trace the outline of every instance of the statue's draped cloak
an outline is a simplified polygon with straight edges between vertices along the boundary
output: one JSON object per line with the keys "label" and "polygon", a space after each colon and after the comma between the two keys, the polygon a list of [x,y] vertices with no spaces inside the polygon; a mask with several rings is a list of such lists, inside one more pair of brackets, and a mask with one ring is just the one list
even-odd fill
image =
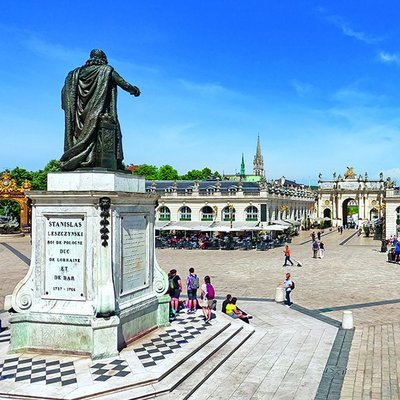
{"label": "statue's draped cloak", "polygon": [[122,161],[123,159],[121,133],[120,127],[118,121],[116,105],[117,97],[117,89],[116,84],[112,78],[113,68],[108,65],[94,65],[88,66],[80,67],[70,72],[67,77],[62,92],[62,107],[65,112],[65,134],[64,153],[60,160],[64,170],[73,170],[79,167],[95,167],[96,145],[98,138],[99,121],[102,114],[109,114],[115,121],[117,131],[116,134],[116,159]]}

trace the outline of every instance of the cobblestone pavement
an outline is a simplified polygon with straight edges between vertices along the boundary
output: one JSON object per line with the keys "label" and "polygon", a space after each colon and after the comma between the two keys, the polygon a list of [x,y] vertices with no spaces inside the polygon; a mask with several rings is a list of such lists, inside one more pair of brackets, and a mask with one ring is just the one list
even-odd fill
{"label": "cobblestone pavement", "polygon": [[[292,298],[299,310],[303,308],[316,316],[340,321],[344,310],[352,310],[356,329],[352,339],[348,362],[341,395],[343,399],[400,399],[399,383],[400,379],[400,287],[398,283],[399,264],[387,263],[386,253],[380,253],[380,243],[370,238],[358,237],[353,229],[340,234],[335,231],[326,231],[322,238],[327,249],[324,259],[313,259],[309,232],[302,232],[290,245],[293,259],[300,260],[304,267],[282,267],[284,256],[282,247],[264,251],[249,250],[214,251],[158,249],[156,253],[158,262],[165,271],[175,267],[182,278],[186,276],[188,268],[192,265],[201,277],[209,273],[216,288],[217,295],[222,297],[230,292],[244,302],[250,313],[254,313],[258,299],[266,301],[274,298],[277,284],[281,282],[286,272],[291,272],[296,285]],[[0,239],[0,263],[2,282],[0,289],[0,308],[3,307],[4,296],[11,293],[17,282],[24,277],[28,267],[27,260],[30,256],[29,238]],[[343,374],[343,366],[338,359],[337,366],[325,369],[327,374]],[[316,398],[339,398],[325,396],[323,387]],[[321,385],[326,377],[322,376]],[[337,384],[333,391],[338,391]]]}
{"label": "cobblestone pavement", "polygon": [[400,399],[400,323],[389,324],[370,326],[365,326],[356,329],[352,343],[345,377],[341,393],[341,399],[345,400],[372,399],[380,400],[383,399]]}
{"label": "cobblestone pavement", "polygon": [[[311,244],[305,231],[295,239],[291,247],[293,258],[302,262],[303,267],[290,267],[282,268],[283,248],[278,248],[264,252],[252,251],[211,252],[176,250],[157,250],[158,262],[165,268],[174,266],[184,276],[188,266],[194,266],[200,275],[211,274],[218,293],[222,296],[229,292],[243,299],[247,297],[274,298],[276,284],[288,270],[297,284],[292,297],[296,303],[323,316],[340,321],[344,310],[352,310],[356,330],[342,339],[343,331],[339,331],[315,398],[320,399],[400,399],[400,304],[399,265],[387,262],[386,254],[380,252],[380,243],[370,238],[359,237],[350,230],[341,235],[336,232],[327,233],[322,238],[326,246],[326,256],[322,259],[312,259]],[[249,312],[254,312],[249,304]]]}
{"label": "cobblestone pavement", "polygon": [[352,309],[356,326],[365,325],[384,324],[398,321],[400,314],[400,285],[396,284],[400,266],[387,262],[386,254],[380,252],[380,242],[369,238],[354,236],[344,245],[339,244],[356,233],[352,229],[340,235],[335,231],[326,233],[322,237],[326,247],[325,258],[313,260],[309,232],[301,232],[300,236],[296,237],[291,245],[292,258],[302,262],[303,267],[282,267],[284,259],[283,247],[262,251],[249,250],[217,251],[158,249],[156,254],[159,263],[166,271],[175,267],[182,278],[186,276],[188,268],[192,265],[201,277],[209,273],[216,288],[217,294],[221,296],[231,293],[239,298],[274,298],[277,284],[282,281],[286,272],[290,272],[296,285],[293,295],[294,302],[310,309],[320,310],[334,319],[341,320],[343,309]]}

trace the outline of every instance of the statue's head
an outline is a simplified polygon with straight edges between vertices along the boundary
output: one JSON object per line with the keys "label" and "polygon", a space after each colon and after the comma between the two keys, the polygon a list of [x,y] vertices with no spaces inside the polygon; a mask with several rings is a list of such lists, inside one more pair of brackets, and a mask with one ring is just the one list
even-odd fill
{"label": "statue's head", "polygon": [[102,50],[98,49],[93,49],[90,53],[90,58],[86,63],[86,65],[101,65],[108,64],[108,62],[106,54]]}

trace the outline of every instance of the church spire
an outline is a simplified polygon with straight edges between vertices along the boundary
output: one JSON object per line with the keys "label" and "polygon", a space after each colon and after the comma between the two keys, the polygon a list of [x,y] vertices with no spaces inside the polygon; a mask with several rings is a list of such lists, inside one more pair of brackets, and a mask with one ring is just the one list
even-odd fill
{"label": "church spire", "polygon": [[245,177],[245,169],[244,154],[242,153],[241,169],[240,170],[240,177],[243,178]]}
{"label": "church spire", "polygon": [[260,137],[258,136],[257,143],[256,154],[254,158],[253,165],[254,175],[264,177],[265,175],[264,170],[264,166],[263,157],[261,153]]}

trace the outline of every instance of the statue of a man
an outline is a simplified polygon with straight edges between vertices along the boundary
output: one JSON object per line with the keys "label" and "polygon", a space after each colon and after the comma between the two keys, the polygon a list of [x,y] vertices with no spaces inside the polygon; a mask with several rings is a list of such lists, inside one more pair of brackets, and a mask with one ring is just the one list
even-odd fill
{"label": "statue of a man", "polygon": [[86,168],[101,167],[113,170],[123,169],[122,160],[123,162],[122,136],[117,114],[117,85],[136,97],[140,95],[139,88],[128,83],[109,65],[106,55],[102,50],[95,49],[90,52],[90,57],[86,64],[73,70],[67,75],[62,92],[62,107],[65,112],[65,132],[64,153],[60,160],[63,170],[71,171],[80,168]]}

